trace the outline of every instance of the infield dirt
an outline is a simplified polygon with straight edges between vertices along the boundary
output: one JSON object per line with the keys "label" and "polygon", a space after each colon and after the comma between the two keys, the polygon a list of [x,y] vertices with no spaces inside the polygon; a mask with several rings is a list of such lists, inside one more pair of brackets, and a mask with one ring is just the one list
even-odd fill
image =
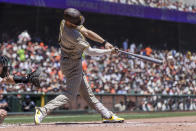
{"label": "infield dirt", "polygon": [[1,131],[196,131],[196,116],[191,116],[193,117],[188,116],[190,117],[179,117],[163,118],[143,119],[127,120],[123,123],[105,124],[104,124],[100,122],[87,122],[67,123],[46,123],[39,125],[30,124],[12,125],[1,125],[0,130]]}

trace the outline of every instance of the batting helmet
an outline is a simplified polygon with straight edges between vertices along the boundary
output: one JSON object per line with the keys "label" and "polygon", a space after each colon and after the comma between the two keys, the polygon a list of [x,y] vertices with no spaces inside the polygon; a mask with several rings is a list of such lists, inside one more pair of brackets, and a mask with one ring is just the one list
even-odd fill
{"label": "batting helmet", "polygon": [[65,9],[64,12],[64,19],[67,21],[71,22],[73,24],[78,26],[83,24],[85,20],[84,16],[80,13],[81,12],[76,9],[72,8],[67,8],[69,9]]}

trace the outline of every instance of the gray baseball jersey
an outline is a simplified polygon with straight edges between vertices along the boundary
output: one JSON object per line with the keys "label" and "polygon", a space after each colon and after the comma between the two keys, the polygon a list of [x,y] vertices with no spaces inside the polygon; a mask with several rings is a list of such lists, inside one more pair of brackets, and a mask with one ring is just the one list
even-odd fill
{"label": "gray baseball jersey", "polygon": [[82,58],[81,57],[83,52],[85,48],[89,47],[89,43],[86,40],[84,36],[80,33],[79,29],[83,27],[81,26],[77,27],[76,29],[68,28],[65,24],[65,20],[62,20],[61,23],[60,28],[59,39],[59,43],[61,47],[62,55],[62,56],[67,57],[74,59]]}
{"label": "gray baseball jersey", "polygon": [[103,118],[107,118],[108,119],[112,117],[113,113],[111,112],[105,107],[103,105],[95,96],[92,91],[92,90],[87,81],[85,76],[82,72],[82,60],[80,59],[82,54],[85,49],[89,47],[89,43],[88,43],[78,29],[82,27],[78,27],[77,29],[73,29],[66,27],[65,22],[65,20],[62,20],[60,28],[60,32],[59,39],[62,53],[61,62],[61,70],[66,78],[67,90],[63,92],[63,94],[58,96],[54,99],[47,103],[44,107],[40,108],[40,109],[45,117],[49,112],[50,112],[59,107],[73,101],[76,97],[78,92],[79,92],[86,102],[94,109],[101,114]]}

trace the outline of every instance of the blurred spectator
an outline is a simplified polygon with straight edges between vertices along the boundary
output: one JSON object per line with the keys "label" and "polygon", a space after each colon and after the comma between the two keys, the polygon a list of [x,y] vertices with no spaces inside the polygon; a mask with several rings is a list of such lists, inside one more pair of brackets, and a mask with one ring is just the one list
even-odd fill
{"label": "blurred spectator", "polygon": [[18,37],[18,43],[24,43],[22,42],[26,43],[26,42],[31,40],[31,38],[28,32],[27,31],[26,29],[25,31],[21,33]]}
{"label": "blurred spectator", "polygon": [[123,43],[123,49],[126,50],[128,49],[128,39],[126,39]]}
{"label": "blurred spectator", "polygon": [[24,101],[22,103],[22,109],[24,112],[33,111],[35,106],[34,100],[33,102],[28,94],[27,96],[26,94]]}
{"label": "blurred spectator", "polygon": [[150,56],[152,52],[152,50],[149,46],[145,48],[145,54],[148,56]]}
{"label": "blurred spectator", "polygon": [[6,109],[8,106],[8,104],[5,98],[4,99],[2,94],[0,94],[0,109]]}
{"label": "blurred spectator", "polygon": [[120,103],[114,105],[115,111],[120,111],[121,112],[126,110],[126,107],[123,101],[120,101]]}
{"label": "blurred spectator", "polygon": [[17,53],[19,56],[19,60],[21,61],[25,61],[25,50],[23,49],[19,49]]}
{"label": "blurred spectator", "polygon": [[136,105],[134,101],[128,100],[127,101],[126,110],[131,111],[137,110],[136,109]]}
{"label": "blurred spectator", "polygon": [[130,51],[134,53],[134,52],[136,48],[135,42],[134,44],[133,42],[130,46]]}
{"label": "blurred spectator", "polygon": [[187,4],[186,1],[170,0],[103,0],[101,1],[111,2],[124,4],[135,5],[139,5],[148,6],[154,8],[164,8],[177,10],[187,12],[192,12],[196,13],[196,5]]}

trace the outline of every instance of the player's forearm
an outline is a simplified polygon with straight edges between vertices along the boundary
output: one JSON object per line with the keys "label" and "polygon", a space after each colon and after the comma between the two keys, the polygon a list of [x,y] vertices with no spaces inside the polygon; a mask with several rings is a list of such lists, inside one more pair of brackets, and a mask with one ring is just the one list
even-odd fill
{"label": "player's forearm", "polygon": [[8,84],[12,84],[23,83],[28,83],[29,81],[27,77],[21,76],[7,76],[9,77],[2,78],[0,79],[0,83]]}
{"label": "player's forearm", "polygon": [[94,41],[101,43],[103,43],[105,40],[100,36],[96,33],[90,30],[88,30],[87,33],[86,37]]}
{"label": "player's forearm", "polygon": [[83,26],[80,30],[81,33],[86,37],[94,41],[101,43],[103,43],[105,40],[100,36],[96,33],[92,31],[87,29]]}
{"label": "player's forearm", "polygon": [[7,76],[9,77],[2,78],[0,82],[0,83],[7,84],[15,84],[15,82],[12,76]]}
{"label": "player's forearm", "polygon": [[104,55],[111,54],[112,50],[113,49],[99,49],[88,47],[90,48],[85,49],[85,51],[84,52],[89,55],[92,56],[99,56]]}

